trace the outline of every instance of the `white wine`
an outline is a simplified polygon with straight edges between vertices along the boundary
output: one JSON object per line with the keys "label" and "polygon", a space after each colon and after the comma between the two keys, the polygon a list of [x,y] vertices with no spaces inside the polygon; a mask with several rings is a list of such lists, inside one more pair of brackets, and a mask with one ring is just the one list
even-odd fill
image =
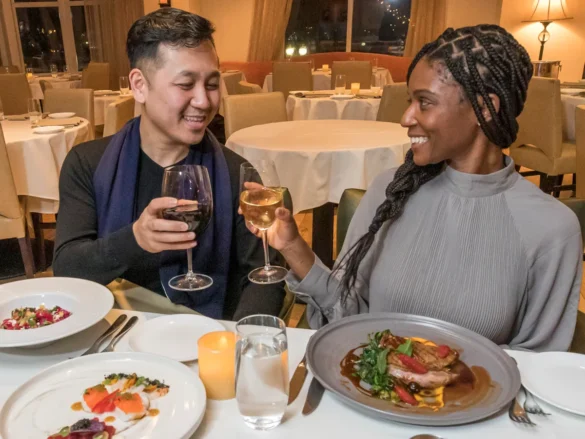
{"label": "white wine", "polygon": [[240,206],[246,220],[259,229],[268,229],[274,222],[276,209],[283,206],[282,191],[266,188],[262,188],[257,190],[246,190],[241,193],[240,198]]}

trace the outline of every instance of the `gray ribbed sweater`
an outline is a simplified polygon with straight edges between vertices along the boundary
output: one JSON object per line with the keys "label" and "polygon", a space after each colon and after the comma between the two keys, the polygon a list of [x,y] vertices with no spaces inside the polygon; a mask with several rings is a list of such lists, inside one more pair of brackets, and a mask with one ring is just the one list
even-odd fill
{"label": "gray ribbed sweater", "polygon": [[[309,323],[315,328],[324,325],[324,317],[331,322],[349,315],[374,311],[410,313],[442,319],[470,329],[502,345],[540,351],[568,349],[573,335],[578,307],[582,267],[582,241],[578,220],[571,210],[520,176],[514,169],[514,163],[508,158],[504,169],[489,175],[464,174],[449,167],[439,176],[423,186],[407,202],[402,216],[392,225],[385,224],[377,234],[373,245],[361,264],[355,289],[346,304],[342,306],[338,287],[340,275],[327,281],[331,271],[318,259],[302,283],[290,272],[287,280],[289,288],[307,300]],[[340,257],[366,232],[377,208],[385,198],[385,190],[396,170],[389,170],[376,178],[362,200],[350,225]]]}

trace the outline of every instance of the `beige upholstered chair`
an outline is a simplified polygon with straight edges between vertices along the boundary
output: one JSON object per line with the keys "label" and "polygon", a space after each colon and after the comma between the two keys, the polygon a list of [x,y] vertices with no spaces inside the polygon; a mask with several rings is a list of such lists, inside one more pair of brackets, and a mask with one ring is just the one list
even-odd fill
{"label": "beige upholstered chair", "polygon": [[554,184],[560,185],[564,174],[574,174],[576,170],[576,144],[563,141],[562,124],[563,113],[560,90],[560,83],[558,79],[534,77],[529,84],[527,100],[523,111],[518,118],[519,130],[517,141],[510,147],[510,155],[514,160],[516,165],[531,169],[540,175],[540,186],[542,190],[548,193],[553,191]]}
{"label": "beige upholstered chair", "polygon": [[370,61],[334,61],[332,64],[331,89],[335,89],[335,81],[336,75],[342,74],[346,74],[346,88],[349,88],[351,83],[360,83],[360,89],[367,89],[371,87],[372,73],[372,65]]}
{"label": "beige upholstered chair", "polygon": [[51,83],[51,82],[44,80],[39,80],[39,84],[44,95],[47,89],[52,89],[53,87]]}
{"label": "beige upholstered chair", "polygon": [[240,89],[238,84],[242,79],[242,73],[232,74],[228,74],[221,77],[225,85],[226,91],[228,95],[235,95],[240,94]]}
{"label": "beige upholstered chair", "polygon": [[103,136],[105,137],[110,136],[116,133],[130,120],[134,117],[134,109],[135,101],[133,97],[125,97],[108,105],[106,111]]}
{"label": "beige upholstered chair", "polygon": [[17,238],[19,243],[22,258],[24,263],[26,276],[31,279],[34,276],[35,268],[31,244],[27,231],[25,211],[18,198],[8,157],[4,138],[1,125],[0,126],[0,240],[6,239]]}
{"label": "beige upholstered chair", "polygon": [[585,199],[585,104],[576,108],[575,122],[576,134],[576,172],[577,176],[576,189],[576,197],[579,199]]}
{"label": "beige upholstered chair", "polygon": [[251,83],[244,81],[240,81],[238,84],[239,91],[238,94],[246,94],[261,93],[262,89],[259,85]]}
{"label": "beige upholstered chair", "polygon": [[3,108],[5,115],[26,114],[28,111],[27,99],[32,97],[31,91],[27,80],[25,74],[15,74],[6,74],[0,75],[0,99],[2,100]]}
{"label": "beige upholstered chair", "polygon": [[376,120],[379,121],[400,123],[402,117],[409,105],[408,100],[407,86],[406,83],[394,83],[396,84],[391,84],[384,87],[381,101]]}
{"label": "beige upholstered chair", "polygon": [[77,116],[81,117],[89,121],[91,127],[94,128],[94,90],[90,89],[66,89],[68,88],[58,89],[51,88],[46,90],[44,97],[44,111],[49,113],[64,112],[75,112]]}
{"label": "beige upholstered chair", "polygon": [[96,90],[106,90],[110,88],[110,67],[109,63],[104,63],[90,62],[87,68],[82,73],[82,82],[81,87]]}
{"label": "beige upholstered chair", "polygon": [[225,128],[226,140],[235,132],[244,128],[256,125],[278,122],[282,122],[287,120],[284,97],[281,92],[274,92],[270,93],[257,93],[244,95],[228,96],[224,97]]}
{"label": "beige upholstered chair", "polygon": [[20,73],[19,67],[12,65],[8,66],[0,66],[0,74],[15,73]]}
{"label": "beige upholstered chair", "polygon": [[273,62],[273,92],[282,92],[286,100],[291,90],[313,90],[313,81],[311,67],[310,63],[306,62]]}

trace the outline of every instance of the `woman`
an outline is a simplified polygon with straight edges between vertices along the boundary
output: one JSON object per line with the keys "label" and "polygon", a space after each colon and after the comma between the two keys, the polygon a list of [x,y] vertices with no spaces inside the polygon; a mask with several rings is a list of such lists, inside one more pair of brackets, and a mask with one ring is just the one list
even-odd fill
{"label": "woman", "polygon": [[290,212],[279,208],[276,222],[269,234],[269,243],[284,255],[291,268],[288,281],[291,290],[307,298],[309,323],[314,327],[352,314],[381,311],[410,313],[442,319],[469,328],[501,345],[541,351],[569,349],[575,325],[582,271],[582,251],[580,229],[576,216],[566,207],[515,172],[513,161],[501,152],[515,141],[518,129],[516,118],[523,108],[532,71],[530,59],[524,48],[505,30],[494,24],[447,30],[435,41],[426,45],[415,58],[408,71],[408,86],[411,102],[402,119],[411,139],[411,148],[403,165],[378,176],[365,195],[354,216],[334,272],[330,273],[300,236]]}

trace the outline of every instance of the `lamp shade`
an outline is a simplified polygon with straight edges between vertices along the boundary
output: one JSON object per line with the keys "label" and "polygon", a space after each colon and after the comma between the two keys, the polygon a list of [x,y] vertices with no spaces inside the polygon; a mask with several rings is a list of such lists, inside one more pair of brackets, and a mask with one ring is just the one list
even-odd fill
{"label": "lamp shade", "polygon": [[565,0],[536,0],[532,9],[530,17],[523,22],[551,22],[559,20],[564,20],[574,18],[568,15]]}

